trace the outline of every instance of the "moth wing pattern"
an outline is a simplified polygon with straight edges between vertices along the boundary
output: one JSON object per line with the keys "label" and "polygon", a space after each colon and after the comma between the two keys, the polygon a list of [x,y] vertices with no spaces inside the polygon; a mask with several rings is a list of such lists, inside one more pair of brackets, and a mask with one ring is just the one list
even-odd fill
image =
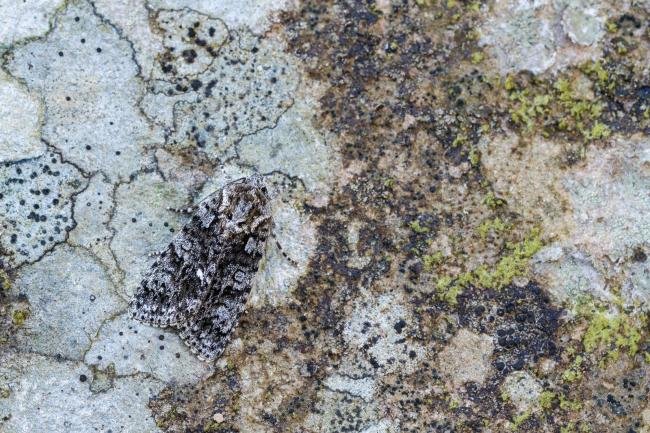
{"label": "moth wing pattern", "polygon": [[132,316],[141,322],[156,326],[172,326],[181,330],[181,337],[201,359],[210,360],[221,354],[244,306],[251,288],[251,280],[257,270],[271,226],[268,193],[263,179],[259,174],[231,182],[199,204],[188,222],[159,255],[139,285],[130,306]]}
{"label": "moth wing pattern", "polygon": [[138,287],[131,305],[132,315],[138,320],[154,326],[173,326],[187,319],[198,307],[205,297],[209,288],[209,279],[205,277],[211,272],[211,267],[201,265],[206,260],[199,255],[200,251],[209,251],[218,247],[207,226],[203,223],[210,220],[210,215],[216,212],[222,197],[220,193],[209,197],[200,204],[196,212],[166,248],[160,252]]}
{"label": "moth wing pattern", "polygon": [[227,281],[220,294],[213,293],[199,315],[192,321],[186,323],[180,335],[193,352],[197,354],[200,359],[209,360],[216,358],[222,353],[226,345],[244,307],[251,288],[252,273],[248,272],[253,264],[244,265],[238,264],[232,264],[228,266],[224,280]]}

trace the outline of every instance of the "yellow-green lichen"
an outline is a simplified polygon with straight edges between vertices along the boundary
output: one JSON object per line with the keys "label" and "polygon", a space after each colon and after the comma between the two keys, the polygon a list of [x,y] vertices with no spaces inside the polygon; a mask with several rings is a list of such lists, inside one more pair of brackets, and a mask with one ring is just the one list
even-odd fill
{"label": "yellow-green lichen", "polygon": [[601,311],[597,311],[588,317],[589,325],[583,337],[582,341],[585,351],[590,352],[595,352],[601,349],[605,351],[607,357],[602,361],[617,359],[622,351],[627,352],[630,356],[634,356],[639,350],[639,344],[642,339],[643,330],[647,318],[643,317],[632,317],[622,313],[612,313]]}
{"label": "yellow-green lichen", "polygon": [[582,409],[582,403],[576,400],[571,400],[562,394],[559,394],[559,405],[562,410],[568,412],[576,412]]}
{"label": "yellow-green lichen", "polygon": [[456,283],[452,284],[454,279],[448,276],[443,276],[437,281],[436,286],[436,291],[439,299],[452,305],[457,305],[457,297],[463,292],[463,288],[460,284]]}
{"label": "yellow-green lichen", "polygon": [[494,267],[489,268],[483,265],[472,271],[463,273],[454,277],[444,276],[438,279],[436,283],[436,291],[438,298],[453,305],[457,304],[457,298],[467,286],[472,286],[486,288],[500,289],[510,284],[515,277],[523,276],[527,273],[529,260],[542,246],[539,229],[533,229],[527,237],[521,242],[507,245],[509,252],[498,261]]}
{"label": "yellow-green lichen", "polygon": [[7,274],[4,270],[0,269],[0,290],[7,292],[11,287],[11,282],[8,275]]}
{"label": "yellow-green lichen", "polygon": [[513,429],[517,429],[527,420],[531,417],[531,413],[529,412],[525,412],[523,413],[518,415],[514,417],[512,421],[512,425]]}
{"label": "yellow-green lichen", "polygon": [[582,378],[582,372],[581,367],[584,360],[582,356],[578,355],[574,360],[571,366],[564,371],[562,375],[562,378],[564,382],[572,383]]}
{"label": "yellow-green lichen", "polygon": [[542,391],[539,398],[539,402],[540,406],[543,410],[550,410],[556,398],[556,394],[554,392],[547,390],[543,390],[545,391]]}
{"label": "yellow-green lichen", "polygon": [[483,239],[487,238],[488,234],[492,233],[496,235],[496,234],[500,234],[506,231],[510,228],[509,224],[505,223],[501,218],[497,217],[493,219],[487,219],[482,222],[479,226],[477,230],[479,236]]}
{"label": "yellow-green lichen", "polygon": [[13,325],[19,327],[23,326],[25,322],[29,316],[29,311],[25,310],[17,309],[19,310],[14,310],[12,314],[12,321]]}
{"label": "yellow-green lichen", "polygon": [[[543,80],[523,80],[520,85],[513,76],[506,77],[504,86],[508,94],[509,108],[511,119],[515,124],[520,125],[530,131],[537,128],[542,136],[550,136],[555,128],[568,134],[581,136],[585,142],[602,139],[608,137],[612,131],[603,122],[602,117],[606,104],[591,93],[591,85],[604,89],[608,89],[610,84],[609,74],[598,61],[582,65],[581,72],[574,72],[582,75],[583,80],[577,79],[572,75],[561,77],[554,82]],[[573,83],[580,83],[584,80],[592,84],[587,86]]]}
{"label": "yellow-green lichen", "polygon": [[434,267],[442,263],[444,259],[444,256],[442,252],[439,251],[429,255],[424,255],[422,258],[425,272],[431,272]]}
{"label": "yellow-green lichen", "polygon": [[600,122],[595,122],[591,130],[587,136],[588,139],[593,139],[595,140],[608,137],[611,133],[611,130],[607,126]]}
{"label": "yellow-green lichen", "polygon": [[418,220],[413,220],[409,225],[409,226],[415,233],[422,234],[428,233],[430,230],[429,228],[422,226]]}
{"label": "yellow-green lichen", "polygon": [[511,283],[514,278],[525,275],[528,269],[528,264],[531,257],[541,249],[542,245],[539,230],[535,229],[521,242],[510,246],[510,253],[501,258],[493,268],[489,268],[483,264],[474,271],[474,282],[479,286],[483,287],[500,289]]}
{"label": "yellow-green lichen", "polygon": [[476,148],[472,147],[469,152],[468,157],[468,159],[473,167],[477,167],[479,165],[481,156],[479,151]]}
{"label": "yellow-green lichen", "polygon": [[503,199],[496,197],[496,196],[493,191],[489,191],[484,199],[484,204],[485,204],[492,209],[494,209],[501,206],[505,204],[505,202]]}
{"label": "yellow-green lichen", "polygon": [[456,147],[460,146],[464,144],[468,141],[467,137],[463,134],[458,134],[455,138],[452,143],[452,147]]}
{"label": "yellow-green lichen", "polygon": [[485,57],[483,53],[481,52],[473,52],[471,56],[471,63],[473,64],[477,64],[481,63],[484,59]]}

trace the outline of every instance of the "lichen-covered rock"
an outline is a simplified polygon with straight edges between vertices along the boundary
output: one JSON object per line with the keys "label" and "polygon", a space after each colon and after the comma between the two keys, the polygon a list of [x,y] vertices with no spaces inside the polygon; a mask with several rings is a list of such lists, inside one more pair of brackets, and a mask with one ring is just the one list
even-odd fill
{"label": "lichen-covered rock", "polygon": [[[650,89],[647,62],[650,51],[648,2],[584,0],[481,1],[343,1],[31,0],[0,9],[0,432],[365,432],[642,432],[650,429],[647,400],[650,341],[648,337]],[[169,243],[189,217],[170,210],[198,203],[231,180],[260,172],[269,188],[273,228],[242,315],[222,356],[211,364],[196,359],[172,329],[150,327],[128,319],[125,307],[156,252]]]}
{"label": "lichen-covered rock", "polygon": [[42,156],[3,164],[0,168],[0,208],[2,212],[0,216],[0,245],[7,254],[6,260],[15,266],[36,261],[57,244],[64,242],[75,225],[72,209],[74,197],[86,187],[87,181],[75,166],[63,161],[59,154],[51,151]]}

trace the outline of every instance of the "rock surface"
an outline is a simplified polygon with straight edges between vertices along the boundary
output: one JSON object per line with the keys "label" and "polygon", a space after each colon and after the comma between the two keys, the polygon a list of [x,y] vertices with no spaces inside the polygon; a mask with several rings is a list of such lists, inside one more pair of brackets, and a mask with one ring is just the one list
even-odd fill
{"label": "rock surface", "polygon": [[[649,377],[650,243],[650,3],[590,0],[481,1],[427,0],[357,2],[333,1],[42,0],[0,1],[0,431],[5,432],[476,432],[650,432]],[[172,329],[152,328],[129,319],[126,305],[155,253],[168,243],[189,217],[169,210],[197,203],[233,179],[262,172],[271,190],[274,237],[267,243],[246,309],[222,357],[211,364],[197,360]]]}

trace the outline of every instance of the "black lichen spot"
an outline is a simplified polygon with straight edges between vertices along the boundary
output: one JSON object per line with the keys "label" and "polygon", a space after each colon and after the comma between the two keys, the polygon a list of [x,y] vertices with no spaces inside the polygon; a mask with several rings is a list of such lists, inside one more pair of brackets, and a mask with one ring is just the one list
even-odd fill
{"label": "black lichen spot", "polygon": [[81,374],[79,377],[80,382],[82,382],[82,383],[87,381],[87,376],[85,374]]}
{"label": "black lichen spot", "polygon": [[536,362],[540,357],[556,357],[559,350],[554,341],[556,332],[560,324],[561,310],[552,305],[547,295],[533,282],[524,287],[509,286],[501,290],[478,289],[472,288],[459,297],[459,313],[461,326],[467,326],[478,332],[493,335],[496,342],[493,364],[498,371],[505,373],[510,371],[523,369],[527,364]]}
{"label": "black lichen spot", "polygon": [[194,62],[198,55],[194,49],[187,49],[182,51],[182,56],[186,62],[190,64]]}
{"label": "black lichen spot", "polygon": [[190,85],[194,91],[198,91],[202,86],[202,82],[201,81],[197,79],[193,79],[192,81],[191,79]]}

